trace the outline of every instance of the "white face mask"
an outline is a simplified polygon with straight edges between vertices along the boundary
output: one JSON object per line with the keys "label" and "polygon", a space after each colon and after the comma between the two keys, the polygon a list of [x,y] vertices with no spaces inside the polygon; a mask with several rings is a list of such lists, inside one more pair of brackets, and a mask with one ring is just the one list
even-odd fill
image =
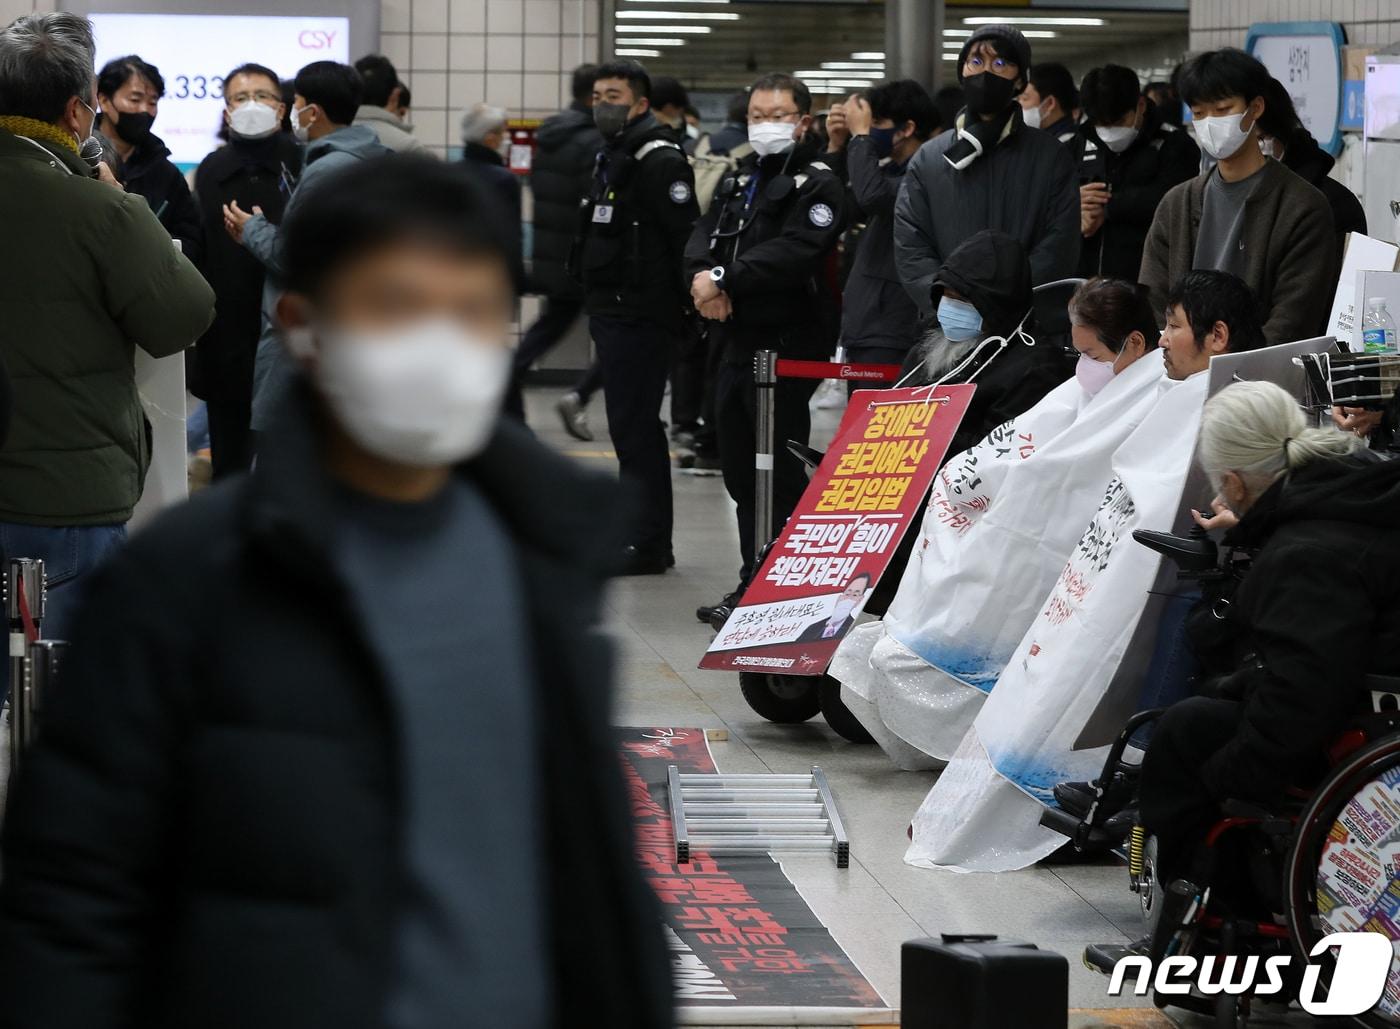
{"label": "white face mask", "polygon": [[255,101],[249,101],[235,108],[229,115],[229,126],[231,133],[242,139],[252,140],[265,138],[275,133],[279,126],[279,119],[275,108]]}
{"label": "white face mask", "polygon": [[761,157],[784,153],[792,149],[795,145],[794,132],[795,127],[792,123],[782,122],[762,122],[748,126],[748,141],[756,153]]}
{"label": "white face mask", "polygon": [[314,347],[312,330],[294,330],[286,335],[293,354],[318,353],[315,381],[343,430],[364,449],[386,460],[417,467],[442,467],[466,460],[482,452],[497,424],[512,365],[509,349],[474,337],[453,320],[430,319],[402,328],[377,332],[319,332],[320,347]]}
{"label": "white face mask", "polygon": [[305,107],[298,108],[294,107],[291,112],[290,121],[294,138],[299,142],[303,144],[309,142],[309,125],[303,125],[300,120],[301,114],[309,108]]}
{"label": "white face mask", "polygon": [[849,617],[856,607],[858,602],[843,596],[836,601],[830,621],[839,623],[844,621]]}
{"label": "white face mask", "polygon": [[1253,124],[1247,129],[1241,125],[1247,113],[1208,117],[1194,120],[1195,129],[1198,141],[1203,149],[1216,160],[1225,160],[1237,153],[1253,129]]}
{"label": "white face mask", "polygon": [[1132,126],[1096,126],[1095,131],[1098,137],[1111,152],[1121,153],[1129,147],[1137,137],[1140,129]]}
{"label": "white face mask", "polygon": [[1022,114],[1025,125],[1031,128],[1040,128],[1042,123],[1042,113],[1039,106],[1023,108]]}

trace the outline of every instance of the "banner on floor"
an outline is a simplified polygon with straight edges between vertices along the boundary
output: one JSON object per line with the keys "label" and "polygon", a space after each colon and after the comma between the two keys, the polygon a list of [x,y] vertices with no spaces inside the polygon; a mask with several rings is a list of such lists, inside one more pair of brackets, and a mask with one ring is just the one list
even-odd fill
{"label": "banner on floor", "polygon": [[624,769],[637,836],[637,857],[663,908],[679,1007],[731,1010],[755,1008],[854,1009],[869,1013],[889,1011],[886,1004],[823,926],[773,859],[767,855],[717,858],[696,850],[687,864],[677,865],[666,789],[667,767],[674,764],[684,773],[716,772],[702,729],[660,727],[620,729]]}
{"label": "banner on floor", "polygon": [[975,385],[856,392],[828,451],[798,505],[744,595],[744,603],[734,611],[700,663],[700,668],[815,676],[823,674],[903,538],[921,513],[931,482],[968,407]]}

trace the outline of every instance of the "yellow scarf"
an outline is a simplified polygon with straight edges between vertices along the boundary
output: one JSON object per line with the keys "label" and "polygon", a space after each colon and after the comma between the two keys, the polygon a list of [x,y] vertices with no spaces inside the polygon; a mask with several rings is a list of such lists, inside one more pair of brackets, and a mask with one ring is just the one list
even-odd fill
{"label": "yellow scarf", "polygon": [[75,153],[79,153],[79,147],[76,141],[67,131],[52,124],[28,117],[15,115],[0,115],[0,128],[20,136],[24,136],[31,139],[65,147]]}

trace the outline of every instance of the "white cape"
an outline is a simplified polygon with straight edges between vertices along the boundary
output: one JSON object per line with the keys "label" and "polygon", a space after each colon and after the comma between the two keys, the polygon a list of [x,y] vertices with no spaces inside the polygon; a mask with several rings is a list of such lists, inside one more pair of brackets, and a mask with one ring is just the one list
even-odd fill
{"label": "white cape", "polygon": [[900,768],[938,768],[953,756],[1056,580],[1113,475],[1111,456],[1150,412],[1167,385],[1161,353],[1155,350],[1123,371],[1091,400],[1074,378],[1056,388],[1037,405],[949,462],[935,480],[918,543],[885,619],[853,630],[836,656],[829,673],[843,683],[843,700]]}
{"label": "white cape", "polygon": [[1116,689],[1138,689],[1137,677],[1115,675],[1148,604],[1161,559],[1130,537],[1135,528],[1172,529],[1194,452],[1208,380],[1204,374],[1173,385],[1112,457],[1113,477],[1099,507],[1027,631],[960,747],[914,817],[914,838],[905,858],[910,864],[970,871],[1002,871],[1027,867],[1063,845],[1064,837],[1038,824],[1044,805],[1058,781],[1093,779],[1101,769],[1106,747],[1076,749],[1076,742],[1113,684]]}

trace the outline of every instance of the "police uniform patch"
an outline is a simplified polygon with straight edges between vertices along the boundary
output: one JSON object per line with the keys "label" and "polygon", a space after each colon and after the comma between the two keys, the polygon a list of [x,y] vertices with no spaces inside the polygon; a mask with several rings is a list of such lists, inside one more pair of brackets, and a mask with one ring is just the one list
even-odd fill
{"label": "police uniform patch", "polygon": [[677,204],[683,204],[689,201],[692,195],[692,191],[688,183],[682,180],[678,180],[669,186],[669,196],[672,201]]}
{"label": "police uniform patch", "polygon": [[816,203],[809,209],[809,221],[818,228],[827,228],[833,223],[834,215],[832,208],[824,203]]}

